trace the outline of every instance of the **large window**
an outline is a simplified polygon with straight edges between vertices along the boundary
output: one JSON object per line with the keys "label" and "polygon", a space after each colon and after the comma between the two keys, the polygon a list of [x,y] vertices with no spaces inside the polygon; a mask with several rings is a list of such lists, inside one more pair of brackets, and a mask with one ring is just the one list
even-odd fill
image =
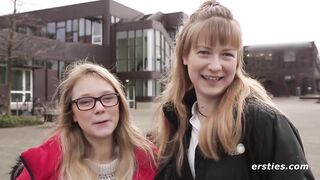
{"label": "large window", "polygon": [[153,71],[154,69],[153,63],[154,61],[154,30],[152,29],[145,29],[143,32],[143,66],[145,71]]}
{"label": "large window", "polygon": [[79,36],[84,36],[85,34],[85,19],[84,18],[80,18],[79,23]]}
{"label": "large window", "polygon": [[66,40],[66,25],[65,21],[60,21],[62,22],[58,22],[57,25],[57,30],[56,34],[57,36],[57,40],[59,40],[65,42]]}
{"label": "large window", "polygon": [[135,45],[136,50],[135,51],[136,68],[137,71],[142,71],[143,69],[143,38],[142,33],[143,35],[142,31],[143,32],[142,30],[136,30]]}
{"label": "large window", "polygon": [[[117,72],[147,71],[152,71],[161,72],[165,70],[163,67],[165,66],[166,62],[170,60],[170,55],[171,48],[168,43],[165,39],[161,32],[153,29],[144,29],[146,30],[125,31],[117,32],[116,58],[117,64]],[[169,62],[166,63],[169,65]]]}
{"label": "large window", "polygon": [[128,42],[127,36],[127,32],[125,31],[121,32],[118,32],[116,38],[117,38],[116,47],[117,47],[116,50],[117,68],[117,72],[126,72],[128,71],[127,58],[128,51],[127,44],[128,46],[127,40]]}
{"label": "large window", "polygon": [[100,20],[96,20],[92,22],[92,44],[102,45],[102,21]]}
{"label": "large window", "polygon": [[156,71],[159,72],[161,71],[161,38],[160,33],[159,31],[155,31],[156,36],[155,41],[155,46],[156,44],[155,48],[156,56],[155,63]]}
{"label": "large window", "polygon": [[6,82],[6,67],[0,66],[0,84],[5,84]]}
{"label": "large window", "polygon": [[78,29],[79,31],[79,26],[78,21],[79,23],[78,19],[73,19],[72,24],[72,32],[73,30],[72,37],[72,41],[74,42],[78,42],[79,41],[78,36],[79,36]]}
{"label": "large window", "polygon": [[29,102],[31,101],[32,93],[32,75],[31,70],[19,69],[13,69],[12,72],[12,79],[11,96],[12,102]]}
{"label": "large window", "polygon": [[87,19],[85,21],[85,26],[86,27],[85,30],[86,28],[85,33],[86,36],[90,36],[91,34],[91,20]]}
{"label": "large window", "polygon": [[55,22],[51,22],[47,24],[47,36],[52,39],[55,39],[56,35],[56,23]]}
{"label": "large window", "polygon": [[161,85],[159,81],[155,80],[150,80],[144,79],[146,80],[136,80],[136,95],[139,96],[156,96],[160,95],[161,89]]}
{"label": "large window", "polygon": [[128,71],[135,71],[135,31],[129,31],[128,34],[128,62],[129,68],[128,66]]}
{"label": "large window", "polygon": [[285,51],[284,54],[284,62],[295,62],[296,60],[296,56],[295,51],[291,50],[287,51]]}

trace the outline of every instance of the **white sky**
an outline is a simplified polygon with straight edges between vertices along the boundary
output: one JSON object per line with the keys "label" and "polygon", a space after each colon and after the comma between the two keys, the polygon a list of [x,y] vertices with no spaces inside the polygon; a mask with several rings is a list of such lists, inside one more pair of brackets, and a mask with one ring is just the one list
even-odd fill
{"label": "white sky", "polygon": [[[229,8],[233,13],[236,19],[240,22],[244,36],[244,45],[264,44],[283,43],[310,41],[316,41],[318,49],[320,46],[320,1],[314,0],[230,0],[220,0],[219,2]],[[160,11],[165,13],[182,11],[190,15],[205,0],[120,0],[114,0],[120,3],[146,14],[153,13]],[[93,0],[19,0],[18,12],[22,12],[41,9],[92,1]],[[12,0],[0,0],[0,13],[1,15],[12,12],[13,10]]]}

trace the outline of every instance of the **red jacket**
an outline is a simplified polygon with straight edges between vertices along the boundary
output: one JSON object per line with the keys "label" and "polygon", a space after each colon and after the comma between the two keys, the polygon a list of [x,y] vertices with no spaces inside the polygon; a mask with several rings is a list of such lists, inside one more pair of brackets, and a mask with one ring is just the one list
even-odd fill
{"label": "red jacket", "polygon": [[[61,162],[61,149],[59,137],[55,136],[50,139],[38,147],[33,148],[29,149],[21,154],[21,159],[24,165],[23,170],[17,179],[18,180],[58,180],[60,176],[60,171],[59,166]],[[135,149],[135,155],[137,162],[137,168],[133,176],[133,180],[153,180],[156,173],[156,167],[152,162],[151,158],[147,153],[140,149]]]}

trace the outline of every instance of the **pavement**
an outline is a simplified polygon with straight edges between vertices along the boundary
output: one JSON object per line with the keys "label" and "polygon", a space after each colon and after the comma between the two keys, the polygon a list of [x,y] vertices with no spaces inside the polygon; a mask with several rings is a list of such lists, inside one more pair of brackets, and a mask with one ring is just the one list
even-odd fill
{"label": "pavement", "polygon": [[[300,99],[297,97],[288,97],[286,98],[274,98],[274,101],[279,108],[284,112],[296,127],[298,129],[302,139],[307,159],[310,165],[315,178],[320,180],[320,113],[320,104],[313,99]],[[9,172],[11,168],[14,164],[15,160],[23,150],[39,144],[48,137],[50,133],[53,129],[51,124],[43,124],[45,125],[16,128],[0,129],[0,179],[10,179]],[[154,113],[154,109],[140,109],[138,110],[131,110],[132,117],[136,125],[145,133],[149,130],[155,127]]]}

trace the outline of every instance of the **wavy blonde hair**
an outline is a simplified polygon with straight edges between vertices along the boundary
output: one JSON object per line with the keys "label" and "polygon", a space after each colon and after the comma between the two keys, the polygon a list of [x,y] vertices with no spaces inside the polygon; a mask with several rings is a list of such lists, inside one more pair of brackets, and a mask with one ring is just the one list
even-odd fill
{"label": "wavy blonde hair", "polygon": [[113,139],[119,160],[119,164],[116,171],[115,177],[116,179],[131,180],[134,174],[137,165],[136,163],[134,151],[136,148],[140,148],[149,154],[154,164],[154,156],[150,141],[147,140],[137,129],[133,124],[129,117],[129,108],[123,90],[122,86],[118,79],[106,69],[99,65],[91,63],[87,61],[78,61],[68,66],[65,73],[65,78],[58,87],[59,101],[59,109],[58,124],[54,133],[60,136],[62,152],[62,158],[60,166],[61,171],[61,179],[76,180],[81,180],[96,179],[97,175],[91,170],[89,166],[84,160],[92,151],[91,147],[84,135],[80,127],[73,121],[72,102],[72,90],[76,82],[85,76],[92,75],[96,75],[102,78],[111,84],[115,90],[120,95],[119,106],[119,122],[113,134]]}
{"label": "wavy blonde hair", "polygon": [[[198,145],[205,157],[218,160],[221,147],[227,154],[233,154],[243,132],[243,114],[245,106],[245,100],[248,96],[252,96],[262,102],[274,106],[265,90],[259,82],[247,76],[243,69],[242,48],[242,33],[239,23],[234,19],[230,10],[221,5],[213,5],[211,0],[202,4],[198,10],[196,10],[184,24],[177,36],[175,52],[175,59],[171,70],[167,80],[167,84],[165,90],[160,98],[160,104],[158,109],[160,126],[158,139],[160,143],[160,158],[165,161],[166,158],[176,156],[176,169],[180,175],[185,151],[183,146],[184,138],[188,124],[187,108],[183,101],[184,95],[194,87],[188,75],[187,67],[183,63],[183,57],[187,57],[191,49],[197,45],[201,36],[205,37],[205,43],[209,46],[214,46],[217,42],[221,45],[230,45],[238,49],[236,74],[233,81],[223,94],[218,102],[218,108],[212,111],[207,121],[205,121],[200,132]],[[178,117],[178,131],[170,135],[170,125],[162,110],[162,106],[167,102],[172,102]],[[172,149],[168,151],[168,143]]]}

